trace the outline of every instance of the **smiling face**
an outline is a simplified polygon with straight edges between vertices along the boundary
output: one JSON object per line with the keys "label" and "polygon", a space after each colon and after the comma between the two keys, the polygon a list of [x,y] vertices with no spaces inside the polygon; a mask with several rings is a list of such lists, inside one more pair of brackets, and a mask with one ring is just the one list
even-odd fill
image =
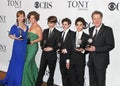
{"label": "smiling face", "polygon": [[80,21],[75,24],[77,25],[75,25],[78,32],[82,31],[84,27],[83,23]]}
{"label": "smiling face", "polygon": [[25,22],[25,12],[23,10],[19,10],[16,14],[16,19],[17,17],[16,22],[21,23]]}
{"label": "smiling face", "polygon": [[31,15],[29,19],[30,23],[33,24],[37,22],[34,15]]}
{"label": "smiling face", "polygon": [[102,23],[102,16],[99,14],[94,14],[92,17],[93,23],[97,29]]}
{"label": "smiling face", "polygon": [[64,30],[67,30],[70,26],[72,24],[67,24],[69,23],[65,21],[65,22],[62,23],[62,26]]}
{"label": "smiling face", "polygon": [[49,29],[50,28],[54,28],[56,24],[57,23],[52,22],[48,22]]}
{"label": "smiling face", "polygon": [[24,14],[19,14],[17,18],[17,21],[20,23],[24,22],[25,18]]}

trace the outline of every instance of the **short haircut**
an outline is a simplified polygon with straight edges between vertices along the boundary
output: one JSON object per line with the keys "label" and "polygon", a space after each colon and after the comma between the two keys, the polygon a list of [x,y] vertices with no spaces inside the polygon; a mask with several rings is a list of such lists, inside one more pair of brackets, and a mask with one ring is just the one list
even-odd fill
{"label": "short haircut", "polygon": [[79,17],[75,20],[75,25],[77,25],[77,22],[82,22],[85,27],[86,27],[86,21],[83,19],[85,18]]}
{"label": "short haircut", "polygon": [[47,21],[51,23],[57,23],[57,17],[55,16],[49,16]]}
{"label": "short haircut", "polygon": [[102,18],[103,16],[102,12],[96,10],[96,11],[93,12],[91,16],[93,18],[94,13],[95,14],[99,14]]}
{"label": "short haircut", "polygon": [[27,17],[29,20],[31,16],[34,16],[37,22],[39,20],[39,16],[40,16],[36,11],[32,11],[28,13]]}
{"label": "short haircut", "polygon": [[64,22],[68,22],[66,23],[71,24],[71,20],[69,18],[65,18],[63,19],[62,20],[62,25]]}

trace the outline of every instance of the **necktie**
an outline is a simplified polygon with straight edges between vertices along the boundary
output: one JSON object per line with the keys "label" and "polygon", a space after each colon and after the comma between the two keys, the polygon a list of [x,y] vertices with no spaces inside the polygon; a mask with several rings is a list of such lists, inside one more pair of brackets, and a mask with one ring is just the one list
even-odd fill
{"label": "necktie", "polygon": [[93,37],[93,39],[95,39],[97,35],[97,30],[96,28],[95,33]]}
{"label": "necktie", "polygon": [[63,31],[61,39],[62,39],[63,42],[64,40],[64,38],[65,32]]}
{"label": "necktie", "polygon": [[52,35],[52,30],[49,30],[49,39]]}

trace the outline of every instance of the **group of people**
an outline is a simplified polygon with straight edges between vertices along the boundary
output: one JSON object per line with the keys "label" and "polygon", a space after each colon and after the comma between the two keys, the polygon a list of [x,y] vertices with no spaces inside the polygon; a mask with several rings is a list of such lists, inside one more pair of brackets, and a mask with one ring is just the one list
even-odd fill
{"label": "group of people", "polygon": [[[107,86],[105,85],[106,75],[106,69],[109,63],[109,51],[111,51],[114,47],[114,38],[112,28],[107,26],[102,23],[103,14],[99,11],[94,11],[91,16],[93,21],[94,26],[90,28],[89,29],[89,34],[87,34],[82,30],[87,28],[86,27],[86,22],[84,18],[80,17],[79,17],[75,20],[75,24],[76,32],[70,30],[71,22],[70,18],[65,18],[61,20],[63,31],[61,32],[55,28],[57,21],[57,17],[55,16],[49,16],[47,20],[47,22],[48,28],[42,31],[42,29],[37,22],[39,19],[39,15],[36,11],[32,11],[28,13],[27,17],[31,24],[29,28],[25,23],[25,11],[21,10],[17,12],[16,17],[17,17],[16,24],[12,26],[9,35],[10,38],[14,39],[13,49],[11,58],[6,76],[3,80],[0,80],[0,85],[7,86],[42,86],[43,80],[47,66],[48,66],[49,70],[49,77],[47,81],[47,86],[53,86],[54,82],[54,74],[56,66],[57,56],[58,53],[60,56],[60,69],[62,80],[62,85],[65,86],[84,86],[84,78],[85,64],[85,60],[86,54],[89,54],[89,60],[87,64],[89,68],[90,84],[90,86]],[[35,61],[35,57],[38,50],[38,42],[40,42],[40,44],[42,51],[40,65],[38,69]]]}

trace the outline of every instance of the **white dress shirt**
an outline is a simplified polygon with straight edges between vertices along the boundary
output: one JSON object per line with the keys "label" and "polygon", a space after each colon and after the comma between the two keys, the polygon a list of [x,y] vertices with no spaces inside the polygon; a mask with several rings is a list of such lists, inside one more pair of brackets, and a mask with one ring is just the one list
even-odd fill
{"label": "white dress shirt", "polygon": [[102,25],[102,24],[97,28],[95,26],[92,37],[94,37],[95,33],[96,35],[96,31],[97,29],[97,34],[98,33]]}

